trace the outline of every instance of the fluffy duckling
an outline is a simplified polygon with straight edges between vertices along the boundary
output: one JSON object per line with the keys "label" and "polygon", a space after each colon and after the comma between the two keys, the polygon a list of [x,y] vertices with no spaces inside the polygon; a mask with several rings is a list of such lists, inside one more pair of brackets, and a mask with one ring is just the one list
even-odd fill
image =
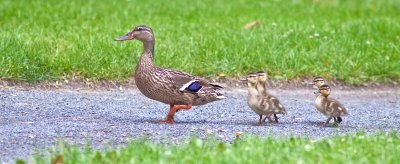
{"label": "fluffy duckling", "polygon": [[314,89],[315,89],[317,90],[313,93],[315,94],[317,94],[320,92],[318,91],[321,86],[325,84],[326,84],[324,78],[317,76],[318,77],[314,77],[313,82],[308,85],[312,85]]}
{"label": "fluffy duckling", "polygon": [[[257,90],[260,96],[260,99],[264,99],[269,100],[264,103],[269,103],[268,105],[276,111],[276,112],[281,113],[287,113],[285,108],[281,105],[278,99],[274,96],[268,93],[266,89],[266,84],[267,76],[265,72],[264,71],[261,71],[257,72]],[[276,114],[277,113],[273,113],[276,124],[278,122],[278,118]],[[270,121],[272,120],[271,117],[271,115],[267,116]]]}
{"label": "fluffy duckling", "polygon": [[259,117],[258,125],[261,125],[262,123],[262,117],[264,113],[264,112],[259,109],[259,102],[260,104],[259,97],[260,97],[258,92],[256,88],[257,82],[257,75],[253,73],[249,73],[246,78],[242,79],[243,81],[247,81],[248,88],[248,92],[247,103],[250,108],[256,113],[258,114],[260,118]]}
{"label": "fluffy duckling", "polygon": [[[260,116],[259,118],[258,125],[262,125],[263,121],[264,123],[266,119],[268,119],[272,122],[274,121],[269,117],[273,114],[286,114],[286,110],[284,110],[283,106],[279,103],[278,99],[269,97],[262,96],[259,92],[256,87],[258,82],[257,78],[257,74],[251,73],[243,80],[247,81],[248,87],[248,95],[247,102],[249,106],[254,112]],[[262,118],[264,114],[265,116],[266,117]]]}
{"label": "fluffy duckling", "polygon": [[328,97],[330,94],[331,90],[329,86],[329,85],[324,84],[320,86],[318,91],[319,93],[315,101],[315,105],[318,111],[319,111],[329,118],[322,124],[322,126],[326,126],[332,118],[333,116],[335,123],[339,123],[343,121],[341,117],[347,115],[348,113],[346,108],[338,101],[334,99]]}

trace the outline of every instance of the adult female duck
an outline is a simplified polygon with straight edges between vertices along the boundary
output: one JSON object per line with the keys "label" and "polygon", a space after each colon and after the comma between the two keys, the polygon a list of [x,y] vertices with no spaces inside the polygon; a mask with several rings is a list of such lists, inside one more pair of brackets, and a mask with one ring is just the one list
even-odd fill
{"label": "adult female duck", "polygon": [[138,89],[147,97],[151,99],[165,103],[170,105],[170,109],[166,119],[160,122],[170,123],[174,123],[174,114],[179,110],[188,110],[194,105],[202,105],[214,101],[226,98],[217,91],[223,87],[213,84],[202,78],[193,76],[187,73],[177,70],[157,67],[154,63],[154,46],[155,42],[154,35],[151,28],[143,25],[139,25],[130,32],[114,40],[118,41],[133,40],[138,40],[142,42],[144,47],[143,52],[136,67],[135,80]]}

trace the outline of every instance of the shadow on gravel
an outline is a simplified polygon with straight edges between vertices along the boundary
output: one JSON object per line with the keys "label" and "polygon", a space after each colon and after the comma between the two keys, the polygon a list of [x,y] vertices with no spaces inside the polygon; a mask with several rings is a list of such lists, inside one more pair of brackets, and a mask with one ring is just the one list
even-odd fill
{"label": "shadow on gravel", "polygon": [[261,126],[259,125],[258,125],[257,121],[251,121],[253,120],[243,122],[239,122],[221,121],[210,121],[203,120],[199,121],[181,121],[174,123],[177,124],[200,124],[217,125],[232,125],[249,126],[262,127],[263,126],[275,126],[288,125],[292,123],[286,122],[273,123],[267,122],[263,123]]}
{"label": "shadow on gravel", "polygon": [[307,122],[303,122],[307,125],[315,127],[328,128],[358,128],[355,126],[351,126],[347,124],[343,123],[342,123],[338,125],[339,126],[335,125],[335,123],[331,122],[324,127],[321,127],[321,124],[324,122],[320,121],[305,121]]}
{"label": "shadow on gravel", "polygon": [[305,121],[304,123],[307,125],[315,126],[319,126],[324,122],[321,121]]}

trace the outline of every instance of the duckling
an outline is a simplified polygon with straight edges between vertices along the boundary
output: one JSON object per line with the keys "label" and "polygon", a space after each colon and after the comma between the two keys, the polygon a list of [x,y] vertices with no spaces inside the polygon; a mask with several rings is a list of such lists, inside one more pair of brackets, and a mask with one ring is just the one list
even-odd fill
{"label": "duckling", "polygon": [[[254,112],[260,116],[259,118],[258,125],[262,125],[263,121],[264,123],[266,119],[269,119],[272,123],[273,121],[270,117],[273,113],[280,114],[286,114],[286,111],[276,98],[262,96],[259,92],[256,87],[257,87],[258,80],[257,79],[257,75],[253,73],[249,73],[247,77],[243,80],[247,81],[248,85],[248,95],[247,102],[249,106]],[[265,115],[264,119],[263,115]]]}
{"label": "duckling", "polygon": [[242,79],[243,81],[247,81],[248,88],[248,92],[247,103],[250,108],[257,114],[259,115],[259,118],[258,125],[261,125],[262,123],[262,117],[264,113],[263,111],[259,109],[259,93],[256,88],[257,82],[257,78],[256,74],[252,73],[249,73],[246,78]]}
{"label": "duckling", "polygon": [[316,76],[315,78],[314,76],[313,82],[308,85],[314,86],[312,87],[317,90],[313,93],[315,94],[317,94],[320,92],[318,91],[321,86],[325,84],[326,84],[324,78],[320,77],[321,76]]}
{"label": "duckling", "polygon": [[329,85],[324,84],[320,86],[318,91],[319,93],[315,101],[315,105],[318,111],[319,111],[329,118],[322,124],[322,126],[326,126],[332,118],[333,117],[336,124],[342,122],[342,118],[340,117],[347,115],[348,113],[347,109],[338,101],[334,99],[327,97],[330,95],[331,89]]}
{"label": "duckling", "polygon": [[[270,106],[275,109],[276,112],[280,113],[282,112],[286,114],[287,113],[285,108],[281,105],[278,99],[274,96],[268,93],[265,86],[266,84],[267,76],[265,72],[264,71],[261,71],[257,72],[257,89],[261,99],[267,99],[269,103],[269,107]],[[273,113],[274,117],[276,123],[278,123],[278,118],[276,114],[277,113]],[[273,119],[269,118],[272,116],[270,115],[268,116],[267,116],[270,121]]]}

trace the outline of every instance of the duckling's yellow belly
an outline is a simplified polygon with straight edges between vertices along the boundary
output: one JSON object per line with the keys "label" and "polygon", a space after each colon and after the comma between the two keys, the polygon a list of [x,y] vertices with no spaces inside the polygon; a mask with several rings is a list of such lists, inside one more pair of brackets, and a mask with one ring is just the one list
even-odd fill
{"label": "duckling's yellow belly", "polygon": [[322,114],[327,115],[324,105],[324,97],[320,96],[318,96],[315,101],[315,107],[318,108],[316,109],[322,113]]}
{"label": "duckling's yellow belly", "polygon": [[262,111],[258,109],[260,108],[257,107],[257,105],[248,103],[249,106],[256,114],[261,115],[262,115]]}
{"label": "duckling's yellow belly", "polygon": [[262,111],[260,110],[259,109],[258,102],[258,98],[257,96],[249,95],[247,101],[248,105],[256,114],[261,115],[262,115]]}

